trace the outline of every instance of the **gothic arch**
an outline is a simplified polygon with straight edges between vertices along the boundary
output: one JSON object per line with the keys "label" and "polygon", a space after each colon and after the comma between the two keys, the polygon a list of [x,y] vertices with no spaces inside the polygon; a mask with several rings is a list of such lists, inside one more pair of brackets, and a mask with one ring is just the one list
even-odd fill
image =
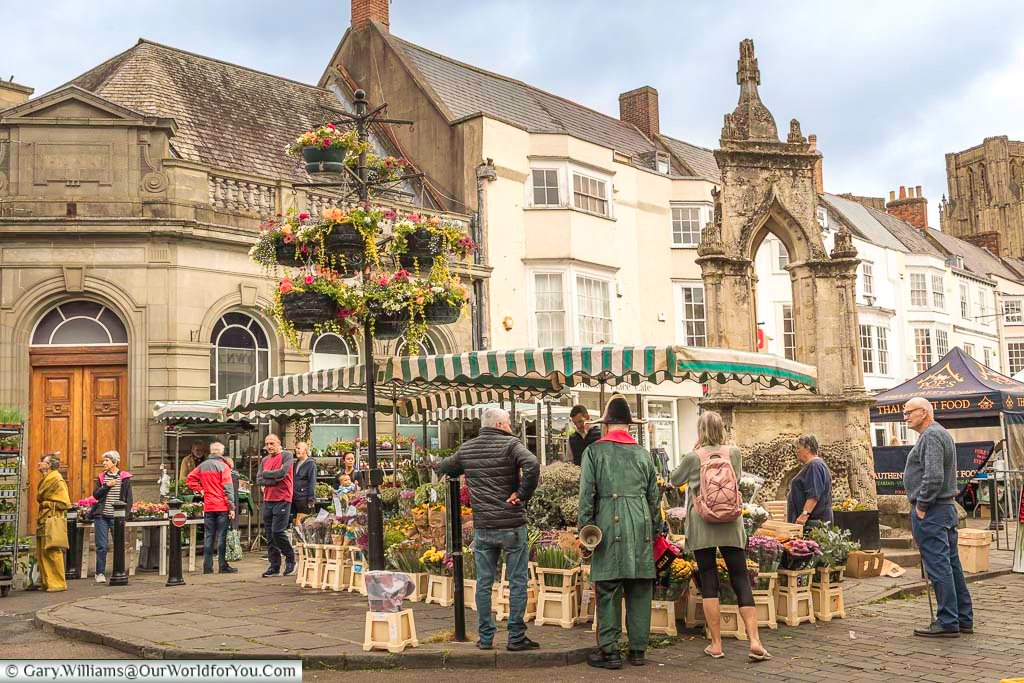
{"label": "gothic arch", "polygon": [[740,258],[752,261],[765,237],[770,233],[776,236],[787,249],[791,262],[802,262],[827,258],[816,220],[813,230],[809,230],[802,221],[798,220],[788,208],[776,191],[774,182],[769,188],[762,203],[741,229],[738,246]]}

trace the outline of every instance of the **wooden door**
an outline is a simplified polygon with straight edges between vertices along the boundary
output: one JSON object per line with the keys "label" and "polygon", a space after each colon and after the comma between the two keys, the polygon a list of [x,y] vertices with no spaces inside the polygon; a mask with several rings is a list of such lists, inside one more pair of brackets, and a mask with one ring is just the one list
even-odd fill
{"label": "wooden door", "polygon": [[123,366],[47,367],[33,367],[32,381],[30,449],[28,461],[30,502],[28,509],[27,531],[33,532],[36,514],[35,493],[39,477],[36,465],[44,453],[60,452],[61,462],[60,472],[67,483],[72,503],[92,494],[94,480],[100,469],[100,457],[104,451],[115,450],[122,454],[122,465],[127,466],[127,403],[126,399],[127,369]]}

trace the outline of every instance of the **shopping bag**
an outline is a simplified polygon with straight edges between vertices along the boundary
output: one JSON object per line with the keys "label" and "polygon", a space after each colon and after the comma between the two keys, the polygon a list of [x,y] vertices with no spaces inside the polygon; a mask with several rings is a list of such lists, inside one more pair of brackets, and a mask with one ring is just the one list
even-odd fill
{"label": "shopping bag", "polygon": [[242,560],[243,556],[240,540],[240,530],[232,529],[227,532],[225,557],[226,561],[233,562]]}
{"label": "shopping bag", "polygon": [[44,533],[43,541],[45,541],[45,550],[60,549],[65,549],[69,548],[69,542],[67,532],[67,524],[66,519],[62,516],[58,517],[54,516],[45,520]]}

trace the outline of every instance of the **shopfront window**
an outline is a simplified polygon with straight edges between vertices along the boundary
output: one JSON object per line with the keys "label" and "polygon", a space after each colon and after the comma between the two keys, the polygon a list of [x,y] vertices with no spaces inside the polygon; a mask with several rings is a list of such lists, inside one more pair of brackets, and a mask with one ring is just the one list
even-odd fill
{"label": "shopfront window", "polygon": [[670,468],[674,468],[678,464],[680,457],[677,447],[677,421],[675,405],[675,401],[670,399],[647,399],[645,415],[648,421],[651,448],[661,448],[666,451]]}

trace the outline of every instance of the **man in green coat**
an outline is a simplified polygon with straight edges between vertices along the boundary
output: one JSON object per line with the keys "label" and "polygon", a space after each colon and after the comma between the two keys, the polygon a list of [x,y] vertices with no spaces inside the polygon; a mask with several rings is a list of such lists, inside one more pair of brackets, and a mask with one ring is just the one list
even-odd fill
{"label": "man in green coat", "polygon": [[590,576],[595,585],[599,649],[588,657],[588,664],[597,668],[618,669],[623,666],[618,650],[622,622],[621,605],[625,595],[629,646],[628,661],[634,665],[642,665],[649,638],[653,584],[656,575],[653,553],[653,538],[660,531],[659,494],[656,469],[650,453],[638,445],[628,432],[628,425],[644,423],[632,418],[628,402],[618,394],[611,398],[600,421],[607,426],[607,435],[583,451],[578,520],[579,528],[593,524],[601,529],[602,539],[592,555]]}

